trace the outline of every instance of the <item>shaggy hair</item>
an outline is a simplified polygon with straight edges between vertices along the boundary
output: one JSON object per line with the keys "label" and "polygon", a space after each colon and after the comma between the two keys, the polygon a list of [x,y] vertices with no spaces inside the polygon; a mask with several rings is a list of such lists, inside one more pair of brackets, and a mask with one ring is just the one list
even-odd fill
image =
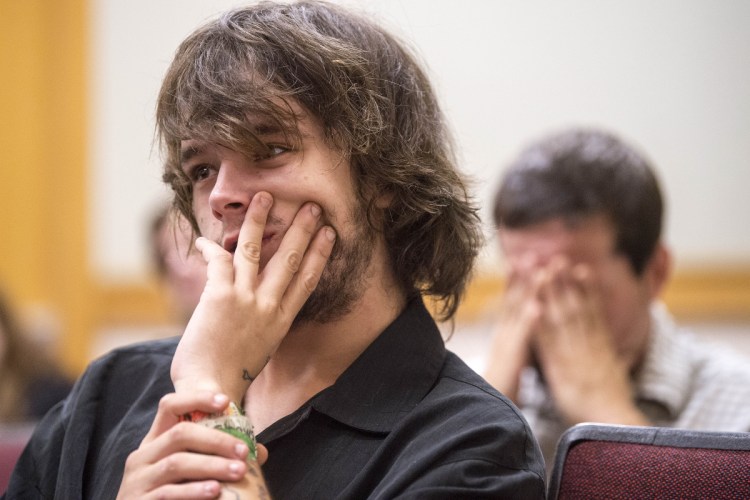
{"label": "shaggy hair", "polygon": [[[384,233],[394,271],[407,293],[432,295],[439,301],[439,320],[453,317],[471,274],[474,261],[483,239],[476,207],[467,190],[465,181],[458,171],[451,138],[427,76],[405,46],[373,22],[334,5],[305,1],[291,4],[263,3],[233,10],[199,28],[180,45],[165,78],[157,104],[157,130],[165,155],[165,180],[175,191],[175,205],[198,230],[192,210],[192,190],[190,181],[180,167],[180,142],[186,138],[208,140],[252,156],[262,154],[265,147],[258,139],[248,116],[277,125],[291,141],[299,141],[296,118],[289,103],[298,103],[322,125],[326,140],[349,160],[357,185],[357,194],[371,226]],[[378,208],[376,200],[384,196],[391,201],[387,209]]]}

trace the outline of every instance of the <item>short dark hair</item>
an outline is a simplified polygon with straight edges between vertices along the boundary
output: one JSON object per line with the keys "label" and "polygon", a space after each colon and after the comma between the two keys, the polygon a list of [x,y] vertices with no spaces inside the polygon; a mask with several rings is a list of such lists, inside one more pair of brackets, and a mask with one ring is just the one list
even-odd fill
{"label": "short dark hair", "polygon": [[[450,318],[455,312],[483,241],[478,211],[458,170],[451,138],[427,76],[404,44],[369,20],[337,6],[321,2],[305,1],[291,4],[265,2],[233,10],[199,28],[181,44],[165,78],[157,105],[157,130],[166,155],[164,180],[174,189],[176,206],[198,230],[192,211],[192,186],[180,167],[180,141],[185,138],[201,138],[244,152],[256,152],[263,148],[247,119],[249,113],[277,124],[291,138],[297,137],[296,118],[290,111],[290,100],[298,103],[322,124],[327,141],[350,159],[360,199],[371,225],[383,230],[395,272],[406,292],[433,295],[441,302],[440,319]],[[388,209],[377,208],[376,200],[385,196],[391,201]]]}
{"label": "short dark hair", "polygon": [[510,165],[503,178],[495,197],[493,216],[497,227],[521,228],[556,217],[571,218],[601,214],[606,216],[614,226],[616,237],[616,250],[627,257],[636,275],[640,275],[654,251],[661,235],[663,212],[662,194],[654,171],[645,157],[612,133],[596,129],[575,128],[547,136],[527,147]]}

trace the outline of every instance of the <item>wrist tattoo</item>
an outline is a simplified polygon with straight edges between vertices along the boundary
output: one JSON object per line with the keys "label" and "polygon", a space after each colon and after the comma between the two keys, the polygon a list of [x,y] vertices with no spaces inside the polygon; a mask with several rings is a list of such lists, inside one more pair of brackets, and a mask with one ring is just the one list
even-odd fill
{"label": "wrist tattoo", "polygon": [[[243,368],[242,379],[250,382],[251,383],[254,381],[257,376],[252,376],[248,370],[249,369]],[[265,360],[262,367],[261,366],[261,370],[267,365],[271,358],[269,355]]]}

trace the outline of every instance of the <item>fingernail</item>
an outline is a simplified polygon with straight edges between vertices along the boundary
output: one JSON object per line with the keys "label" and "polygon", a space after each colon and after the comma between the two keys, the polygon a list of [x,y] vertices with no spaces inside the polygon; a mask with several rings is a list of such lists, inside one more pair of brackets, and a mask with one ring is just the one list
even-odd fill
{"label": "fingernail", "polygon": [[230,462],[229,468],[231,472],[236,474],[237,473],[240,471],[241,465],[236,462],[232,462],[231,464]]}
{"label": "fingernail", "polygon": [[218,406],[222,406],[226,404],[227,404],[228,400],[228,396],[227,396],[223,394],[215,394],[213,398],[214,404]]}
{"label": "fingernail", "polygon": [[310,209],[313,216],[317,217],[320,215],[321,211],[320,207],[316,204],[311,204]]}
{"label": "fingernail", "polygon": [[267,208],[270,206],[272,200],[269,194],[267,193],[261,192],[263,193],[258,193],[257,198],[258,196],[258,200],[262,207]]}
{"label": "fingernail", "polygon": [[334,241],[336,237],[336,235],[335,231],[331,228],[326,228],[325,230],[325,234],[329,241]]}
{"label": "fingernail", "polygon": [[244,459],[246,458],[249,452],[249,448],[244,444],[236,444],[234,449],[236,454],[239,458]]}

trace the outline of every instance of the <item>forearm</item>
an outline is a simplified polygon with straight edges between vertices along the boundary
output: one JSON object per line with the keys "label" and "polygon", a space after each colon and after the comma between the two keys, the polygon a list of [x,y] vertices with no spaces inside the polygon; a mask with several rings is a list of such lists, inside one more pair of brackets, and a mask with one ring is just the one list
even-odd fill
{"label": "forearm", "polygon": [[520,374],[528,361],[528,347],[522,338],[515,336],[504,337],[498,332],[494,339],[484,376],[487,381],[500,392],[515,402],[517,402]]}
{"label": "forearm", "polygon": [[485,379],[496,389],[515,403],[518,401],[519,378],[516,370],[503,370],[498,367],[487,370],[484,375]]}

